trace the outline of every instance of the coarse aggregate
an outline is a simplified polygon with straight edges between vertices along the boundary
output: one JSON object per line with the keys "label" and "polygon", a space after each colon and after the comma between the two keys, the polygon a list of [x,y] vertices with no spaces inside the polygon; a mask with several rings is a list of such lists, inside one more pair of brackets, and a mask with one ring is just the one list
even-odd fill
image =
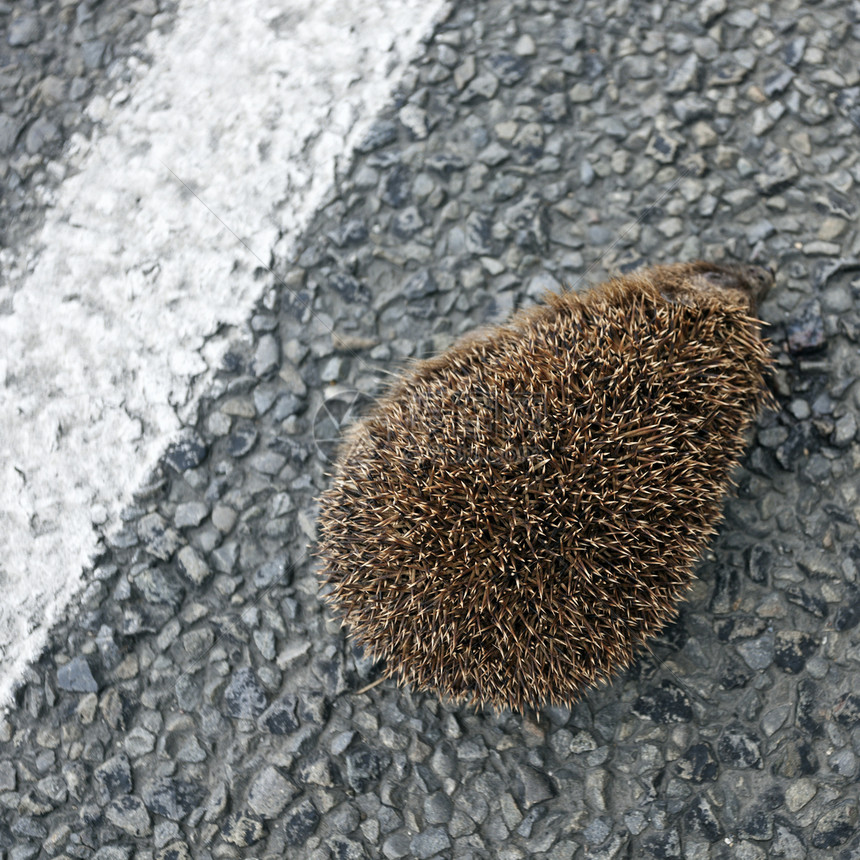
{"label": "coarse aggregate", "polygon": [[[275,252],[272,281],[181,441],[171,447],[103,547],[80,598],[0,720],[0,858],[161,859],[197,858],[692,858],[860,858],[860,638],[860,442],[860,234],[856,225],[860,163],[860,3],[779,1],[734,9],[724,0],[665,5],[585,0],[485,0],[456,3],[402,79],[391,105],[359,148],[294,253]],[[377,676],[321,606],[312,555],[318,495],[327,484],[333,443],[344,417],[364,406],[399,366],[566,283],[577,288],[638,264],[700,257],[772,264],[778,283],[761,308],[777,358],[774,387],[780,407],[761,416],[723,523],[676,624],[632,668],[570,709],[554,707],[524,716],[454,706],[385,682],[363,691]],[[0,4],[4,52],[56,32],[23,4]],[[128,34],[103,33],[104,52],[120,54]],[[3,117],[11,114],[3,78]]]}
{"label": "coarse aggregate", "polygon": [[89,137],[96,121],[86,113],[86,106],[96,92],[120,102],[129,97],[124,85],[152,60],[144,48],[144,38],[153,27],[167,33],[175,17],[177,3],[173,0],[18,0],[0,3],[0,248],[9,248],[34,232],[42,222],[45,207],[50,205],[56,188],[68,173],[61,154],[75,135]]}

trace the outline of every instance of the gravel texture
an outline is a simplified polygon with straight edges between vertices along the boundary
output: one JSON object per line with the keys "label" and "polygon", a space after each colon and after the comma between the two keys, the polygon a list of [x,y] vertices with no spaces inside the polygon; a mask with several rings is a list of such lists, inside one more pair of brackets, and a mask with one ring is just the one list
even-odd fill
{"label": "gravel texture", "polygon": [[[269,0],[185,0],[169,34],[153,27],[144,43],[153,60],[148,68],[128,55],[117,92],[93,92],[84,113],[96,122],[88,139],[76,132],[49,169],[66,176],[52,191],[40,232],[18,246],[0,250],[0,435],[5,445],[0,464],[0,530],[7,539],[0,561],[0,579],[8,582],[0,612],[0,704],[8,704],[12,679],[42,651],[47,633],[80,585],[80,573],[95,551],[98,531],[111,531],[159,455],[185,424],[195,421],[199,393],[207,388],[227,349],[264,290],[266,263],[277,240],[289,246],[324,200],[343,161],[387,102],[407,60],[418,52],[443,0],[431,0],[416,10],[411,0],[290,0],[288,15]],[[46,35],[62,23],[50,22],[47,3],[39,26]],[[259,357],[264,362],[278,355],[271,337]],[[319,50],[330,43],[342,46],[334,53]]]}
{"label": "gravel texture", "polygon": [[[775,2],[732,11],[724,0],[672,7],[619,3],[491,0],[456,4],[341,178],[293,257],[275,256],[275,278],[180,444],[168,451],[88,577],[87,589],[0,723],[0,853],[4,859],[245,857],[346,858],[860,858],[858,767],[860,751],[860,513],[857,421],[860,399],[860,238],[856,225],[860,159],[860,4]],[[547,288],[598,281],[604,270],[696,257],[772,263],[778,284],[762,308],[778,358],[778,409],[761,417],[724,522],[677,623],[630,671],[570,709],[553,708],[525,717],[453,707],[386,682],[361,693],[377,676],[322,609],[309,547],[335,432],[404,361],[443,348],[454,336],[535,300]],[[6,44],[40,38],[44,23],[24,21],[7,6]]]}
{"label": "gravel texture", "polygon": [[62,156],[64,147],[76,134],[88,138],[96,121],[84,110],[94,94],[123,99],[123,84],[130,79],[131,67],[139,70],[149,64],[150,58],[143,47],[145,35],[154,27],[166,32],[172,25],[177,4],[174,0],[43,0],[0,0],[0,248],[10,247],[38,228],[59,182],[68,174]]}

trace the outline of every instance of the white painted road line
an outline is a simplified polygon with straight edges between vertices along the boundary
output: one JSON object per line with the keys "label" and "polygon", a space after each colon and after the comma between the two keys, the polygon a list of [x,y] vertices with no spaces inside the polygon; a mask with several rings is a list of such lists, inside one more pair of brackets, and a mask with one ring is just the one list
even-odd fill
{"label": "white painted road line", "polygon": [[284,0],[182,0],[178,22],[170,35],[150,34],[147,47],[156,60],[128,90],[107,101],[96,96],[88,108],[100,125],[91,142],[74,139],[64,157],[77,172],[64,182],[37,242],[42,250],[18,249],[17,260],[32,259],[9,316],[0,317],[0,438],[0,586],[0,704],[6,702],[27,661],[39,655],[49,628],[74,594],[97,543],[96,527],[109,529],[179,427],[216,366],[227,343],[212,337],[221,324],[241,325],[261,289],[252,274],[260,262],[169,174],[168,166],[261,258],[267,261],[280,229],[295,237],[330,187],[336,162],[348,157],[443,6],[442,0]]}

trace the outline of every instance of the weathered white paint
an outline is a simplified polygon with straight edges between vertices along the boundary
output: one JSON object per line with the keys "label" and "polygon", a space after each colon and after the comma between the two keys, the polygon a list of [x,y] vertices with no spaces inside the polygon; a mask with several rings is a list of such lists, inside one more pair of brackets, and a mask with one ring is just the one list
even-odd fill
{"label": "weathered white paint", "polygon": [[[405,61],[415,54],[443,0],[183,0],[177,25],[167,37],[152,33],[147,47],[156,59],[150,69],[139,69],[135,83],[109,100],[94,98],[88,110],[100,125],[92,141],[73,140],[58,171],[71,167],[34,249],[21,249],[6,265],[23,269],[11,316],[0,317],[0,440],[0,581],[5,597],[0,609],[0,705],[7,700],[24,667],[45,645],[47,631],[74,594],[96,545],[95,525],[110,528],[174,433],[222,354],[224,344],[212,336],[222,323],[241,324],[262,287],[251,275],[261,260],[268,260],[280,228],[295,236],[331,184],[336,161],[342,164],[385,100]],[[165,169],[174,171],[254,252],[250,252]]]}

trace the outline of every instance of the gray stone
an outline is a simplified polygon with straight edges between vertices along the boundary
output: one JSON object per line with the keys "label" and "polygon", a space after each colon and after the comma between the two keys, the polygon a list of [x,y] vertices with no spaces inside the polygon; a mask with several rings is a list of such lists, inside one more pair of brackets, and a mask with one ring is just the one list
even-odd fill
{"label": "gray stone", "polygon": [[379,779],[383,768],[383,760],[379,753],[365,746],[361,746],[351,751],[345,756],[346,762],[346,781],[357,794],[365,791]]}
{"label": "gray stone", "polygon": [[853,800],[840,804],[827,811],[817,819],[812,833],[811,844],[817,849],[833,849],[845,843],[855,834],[860,816],[857,802]]}
{"label": "gray stone", "polygon": [[190,657],[195,659],[205,655],[212,645],[214,641],[214,633],[209,627],[204,627],[188,631],[182,637],[182,642],[184,650]]}
{"label": "gray stone", "polygon": [[143,803],[138,797],[131,795],[125,795],[110,802],[106,811],[106,817],[113,824],[125,832],[137,838],[145,837],[151,833],[151,819]]}
{"label": "gray stone", "polygon": [[14,764],[10,761],[0,761],[0,791],[15,791],[16,785],[16,772]]}
{"label": "gray stone", "polygon": [[410,851],[414,857],[424,860],[448,849],[451,845],[451,841],[445,829],[441,827],[434,827],[417,834],[410,841]]}
{"label": "gray stone", "polygon": [[786,150],[780,150],[765,161],[763,170],[755,175],[755,185],[762,194],[769,196],[782,192],[796,181],[799,175],[799,169],[792,154]]}
{"label": "gray stone", "polygon": [[200,763],[206,760],[207,754],[205,750],[200,744],[196,737],[192,735],[186,738],[178,747],[175,753],[176,760],[183,762]]}
{"label": "gray stone", "polygon": [[260,716],[259,721],[261,729],[277,735],[289,734],[296,731],[299,727],[299,722],[295,714],[297,701],[295,696],[287,695],[276,701]]}
{"label": "gray stone", "polygon": [[700,795],[688,808],[684,816],[684,820],[689,833],[704,837],[710,843],[714,843],[723,838],[725,833],[715,814],[713,807],[705,795]]}
{"label": "gray stone", "polygon": [[[25,814],[18,816],[10,828],[12,835],[23,837],[27,839],[45,840],[48,836],[48,832],[44,825],[31,815]],[[36,851],[23,855],[26,859],[35,856]]]}
{"label": "gray stone", "polygon": [[531,767],[523,765],[517,769],[518,783],[515,787],[515,796],[521,807],[527,810],[533,806],[554,796],[555,791],[548,777],[544,774]]}
{"label": "gray stone", "polygon": [[476,64],[473,55],[468,55],[460,65],[454,69],[453,76],[455,85],[458,91],[462,91],[466,85],[474,79],[476,72]]}
{"label": "gray stone", "polygon": [[766,855],[763,850],[752,842],[746,841],[736,842],[733,849],[734,853],[733,855],[736,860],[766,860]]}
{"label": "gray stone", "polygon": [[718,747],[718,753],[721,761],[728,766],[738,768],[762,768],[762,760],[760,743],[754,732],[739,725],[734,725],[727,728],[720,739]]}
{"label": "gray stone", "polygon": [[583,830],[583,837],[589,846],[599,846],[608,838],[611,832],[611,828],[608,822],[602,818],[597,818],[590,822]]}
{"label": "gray stone", "polygon": [[510,829],[508,828],[502,815],[497,812],[492,812],[482,827],[481,831],[485,838],[492,844],[502,844],[510,837]]}
{"label": "gray stone", "polygon": [[771,845],[771,849],[772,855],[787,860],[806,860],[807,854],[805,847],[798,837],[793,833],[785,825],[780,825],[776,827],[775,837]]}
{"label": "gray stone", "polygon": [[178,569],[192,582],[196,585],[201,585],[208,579],[211,574],[210,568],[206,563],[198,554],[194,548],[190,546],[185,546],[179,552],[177,557]]}
{"label": "gray stone", "polygon": [[66,664],[57,670],[57,685],[64,690],[81,693],[94,693],[99,691],[99,684],[93,674],[87,658],[80,656],[74,658]]}
{"label": "gray stone", "polygon": [[554,123],[558,123],[565,119],[569,112],[567,97],[566,93],[554,93],[541,100],[541,117],[544,122]]}
{"label": "gray stone", "polygon": [[705,27],[709,27],[720,15],[724,14],[728,7],[727,0],[705,0],[697,5],[697,12],[700,23]]}
{"label": "gray stone", "polygon": [[165,457],[165,462],[178,473],[197,468],[205,459],[209,450],[198,434],[190,433],[168,447]]}
{"label": "gray stone", "polygon": [[274,335],[268,334],[262,336],[259,341],[252,363],[252,371],[256,377],[264,377],[278,369],[280,361],[280,348],[277,340]]}
{"label": "gray stone", "polygon": [[132,759],[138,758],[152,751],[155,747],[155,736],[141,725],[133,729],[125,736],[124,741],[125,750]]}
{"label": "gray stone", "polygon": [[786,90],[794,78],[794,73],[787,69],[783,69],[770,75],[765,78],[763,90],[765,94],[769,98],[773,98]]}
{"label": "gray stone", "polygon": [[[464,104],[470,104],[491,99],[495,96],[499,86],[499,80],[494,74],[482,74],[472,79],[466,88],[460,98]],[[458,73],[455,70],[455,79]]]}
{"label": "gray stone", "polygon": [[590,85],[584,82],[578,82],[569,90],[568,95],[569,100],[574,104],[590,103],[594,97],[594,88]]}
{"label": "gray stone", "polygon": [[855,417],[853,413],[848,413],[836,421],[835,428],[832,435],[833,444],[839,447],[847,447],[853,440],[857,431],[857,425]]}
{"label": "gray stone", "polygon": [[714,112],[712,103],[697,95],[690,95],[675,100],[672,104],[672,109],[679,120],[683,123],[691,123],[697,120],[711,117]]}
{"label": "gray stone", "polygon": [[647,837],[642,841],[642,845],[648,857],[656,858],[654,860],[682,860],[680,838],[677,830],[673,829],[666,832]]}
{"label": "gray stone", "polygon": [[330,837],[327,841],[330,851],[329,856],[338,858],[338,860],[370,860],[362,844],[353,839],[340,835]]}
{"label": "gray stone", "polygon": [[45,117],[39,117],[28,129],[25,136],[25,148],[28,153],[32,155],[42,152],[42,150],[58,142],[61,138],[60,131],[55,123]]}
{"label": "gray stone", "polygon": [[397,860],[406,856],[410,853],[411,847],[411,839],[406,833],[398,832],[388,836],[383,843],[382,848],[383,855],[390,860]]}
{"label": "gray stone", "polygon": [[769,737],[771,736],[784,725],[791,711],[791,706],[786,704],[778,705],[770,709],[763,715],[761,723],[765,735]]}
{"label": "gray stone", "polygon": [[248,847],[256,843],[263,837],[264,829],[262,820],[258,816],[241,811],[235,811],[228,816],[221,829],[221,837],[225,841],[240,847]]}
{"label": "gray stone", "polygon": [[789,41],[784,48],[783,57],[787,65],[792,68],[796,68],[802,60],[807,44],[807,40],[805,36],[797,36]]}
{"label": "gray stone", "polygon": [[7,43],[13,47],[24,47],[38,41],[42,37],[43,29],[39,17],[32,14],[23,14],[12,19],[8,24]]}
{"label": "gray stone", "polygon": [[[135,586],[147,602],[151,604],[165,604],[176,607],[182,599],[183,590],[175,580],[159,568],[145,567],[134,575],[133,582]],[[154,539],[150,545],[154,551],[162,555],[169,555],[175,545],[170,536],[163,535]]]}
{"label": "gray stone", "polygon": [[356,150],[360,153],[368,153],[387,145],[397,139],[397,127],[395,123],[389,120],[378,120],[371,127],[361,142],[356,146]]}
{"label": "gray stone", "polygon": [[92,70],[99,69],[103,63],[106,47],[105,42],[97,39],[91,39],[84,42],[81,47],[81,54],[86,68]]}
{"label": "gray stone", "polygon": [[181,544],[181,540],[179,534],[167,524],[163,517],[157,513],[150,513],[139,520],[137,528],[138,536],[149,553],[163,561],[168,561]]}
{"label": "gray stone", "polygon": [[[381,195],[383,201],[393,208],[398,209],[406,205],[410,199],[411,170],[403,164],[396,164],[385,178]],[[367,297],[361,295],[362,287],[359,281],[352,276],[337,272],[335,277],[330,280],[331,286],[348,301],[352,302],[358,297]]]}
{"label": "gray stone", "polygon": [[23,125],[20,120],[4,114],[0,114],[0,155],[6,155],[12,152]]}
{"label": "gray stone", "polygon": [[227,445],[227,452],[231,457],[238,458],[242,457],[250,452],[256,443],[258,436],[257,430],[252,426],[238,427],[229,437]]}
{"label": "gray stone", "polygon": [[227,575],[232,572],[236,564],[238,557],[238,545],[232,541],[216,549],[212,552],[210,557],[216,570]]}
{"label": "gray stone", "polygon": [[205,795],[204,789],[200,784],[183,779],[166,777],[156,780],[145,787],[143,797],[147,808],[153,813],[167,818],[174,821],[180,821],[188,815],[194,808],[202,803]]}
{"label": "gray stone", "polygon": [[511,86],[517,83],[523,79],[529,66],[521,57],[505,52],[501,52],[490,56],[488,63],[493,72],[505,86]]}
{"label": "gray stone", "polygon": [[407,300],[420,299],[437,292],[437,284],[431,271],[427,269],[420,269],[408,278],[404,283],[401,289],[402,294]]}
{"label": "gray stone", "polygon": [[736,648],[744,661],[751,669],[762,670],[768,667],[774,660],[775,634],[770,631],[754,639],[739,643]]}
{"label": "gray stone", "polygon": [[36,787],[39,795],[46,798],[51,802],[53,806],[58,806],[65,802],[68,796],[68,790],[65,782],[61,776],[53,774],[40,779],[37,783]]}
{"label": "gray stone", "polygon": [[686,692],[671,681],[664,680],[660,686],[646,688],[633,705],[633,713],[662,724],[678,722],[689,722],[693,717],[692,705]]}
{"label": "gray stone", "polygon": [[778,102],[773,102],[765,108],[756,109],[753,114],[752,130],[755,135],[762,136],[772,128],[785,112],[784,106]]}
{"label": "gray stone", "polygon": [[799,313],[790,320],[786,327],[788,349],[791,354],[796,356],[812,354],[822,349],[826,343],[826,338],[820,302],[814,299],[806,302],[801,306]]}
{"label": "gray stone", "polygon": [[829,758],[830,769],[846,779],[853,779],[857,776],[858,770],[858,762],[857,755],[850,749],[847,748],[835,751]]}
{"label": "gray stone", "polygon": [[257,471],[267,475],[277,475],[288,461],[286,457],[274,451],[267,451],[256,454],[251,458],[251,465]]}
{"label": "gray stone", "polygon": [[537,48],[534,40],[529,34],[523,34],[517,41],[514,47],[514,53],[519,56],[524,57],[534,56],[537,52]]}
{"label": "gray stone", "polygon": [[248,794],[248,807],[264,819],[270,819],[278,817],[287,805],[299,792],[295,785],[284,777],[276,768],[270,765],[263,769],[254,781]]}
{"label": "gray stone", "polygon": [[511,157],[511,152],[505,147],[496,141],[494,141],[477,155],[480,161],[492,167],[497,166]]}
{"label": "gray stone", "polygon": [[93,856],[93,860],[129,860],[132,854],[133,848],[129,846],[111,845],[100,848]]}
{"label": "gray stone", "polygon": [[679,145],[678,141],[671,137],[658,132],[650,139],[646,149],[646,153],[659,162],[665,164],[672,163],[676,158]]}
{"label": "gray stone", "polygon": [[316,830],[320,819],[320,815],[310,799],[306,797],[289,810],[283,819],[284,825],[285,840],[287,844],[295,847],[303,845]]}
{"label": "gray stone", "polygon": [[813,781],[809,779],[799,779],[794,781],[786,788],[785,797],[786,808],[794,814],[804,807],[816,795],[817,787]]}
{"label": "gray stone", "polygon": [[790,674],[799,674],[805,666],[807,659],[811,656],[818,646],[818,641],[812,636],[801,631],[790,631],[780,630],[776,636],[774,650],[774,662],[781,669]]}
{"label": "gray stone", "polygon": [[699,73],[699,64],[698,59],[695,54],[690,54],[682,63],[673,70],[665,86],[665,92],[676,95],[680,94],[694,88],[696,86]]}
{"label": "gray stone", "polygon": [[427,137],[430,126],[427,113],[424,109],[412,104],[407,104],[398,112],[398,118],[400,121],[409,132],[413,139],[419,140],[423,140]]}
{"label": "gray stone", "polygon": [[828,288],[822,296],[822,303],[825,310],[834,313],[847,313],[851,311],[854,305],[853,297],[847,287],[840,285],[835,285]]}
{"label": "gray stone", "polygon": [[695,743],[687,750],[679,760],[677,766],[678,775],[683,779],[699,784],[716,780],[719,772],[719,765],[712,749],[708,743]]}
{"label": "gray stone", "polygon": [[424,813],[425,821],[430,824],[442,824],[446,823],[450,820],[453,810],[453,805],[449,797],[439,791],[424,800]]}
{"label": "gray stone", "polygon": [[131,793],[133,786],[131,769],[128,757],[121,753],[110,758],[97,768],[94,773],[95,780],[106,799],[110,799],[122,795]]}
{"label": "gray stone", "polygon": [[[340,378],[343,365],[343,359],[339,356],[333,356],[327,360],[320,373],[320,379],[324,382],[335,382]],[[414,206],[404,210],[395,217],[395,225],[397,224],[399,219],[406,215],[407,219],[410,217],[409,213],[413,213],[417,217],[417,210]],[[407,228],[404,233],[398,232],[397,225],[394,231],[403,238],[407,238],[411,234]]]}
{"label": "gray stone", "polygon": [[260,715],[266,709],[267,701],[265,692],[253,670],[247,666],[237,670],[233,675],[231,680],[224,693],[224,703],[226,712],[231,716],[240,719],[252,719]]}
{"label": "gray stone", "polygon": [[232,508],[218,503],[213,510],[211,516],[212,524],[223,534],[228,534],[233,528],[238,517],[236,511]]}
{"label": "gray stone", "polygon": [[488,753],[485,742],[482,737],[465,739],[458,747],[458,755],[461,760],[466,761],[478,761],[487,757]]}
{"label": "gray stone", "polygon": [[275,639],[273,630],[267,628],[263,630],[255,630],[252,635],[253,640],[261,655],[266,661],[273,661],[276,656]]}
{"label": "gray stone", "polygon": [[274,331],[278,326],[278,318],[270,314],[258,314],[253,314],[251,321],[252,330],[257,332],[264,331]]}
{"label": "gray stone", "polygon": [[479,255],[487,255],[492,253],[491,238],[491,232],[492,222],[488,216],[478,212],[473,212],[468,217],[466,223],[466,249],[472,253]]}
{"label": "gray stone", "polygon": [[298,768],[296,775],[298,780],[305,784],[329,787],[334,784],[334,772],[331,760],[321,752],[316,752]]}
{"label": "gray stone", "polygon": [[174,518],[174,523],[177,528],[194,527],[198,526],[209,514],[209,507],[205,502],[196,501],[178,505],[176,511]]}
{"label": "gray stone", "polygon": [[860,724],[860,695],[853,693],[845,693],[838,697],[832,708],[832,712],[837,722],[843,725],[853,727]]}
{"label": "gray stone", "polygon": [[350,834],[358,828],[361,821],[361,817],[355,806],[347,802],[339,805],[328,814],[327,822],[331,825],[332,829],[343,834]]}

